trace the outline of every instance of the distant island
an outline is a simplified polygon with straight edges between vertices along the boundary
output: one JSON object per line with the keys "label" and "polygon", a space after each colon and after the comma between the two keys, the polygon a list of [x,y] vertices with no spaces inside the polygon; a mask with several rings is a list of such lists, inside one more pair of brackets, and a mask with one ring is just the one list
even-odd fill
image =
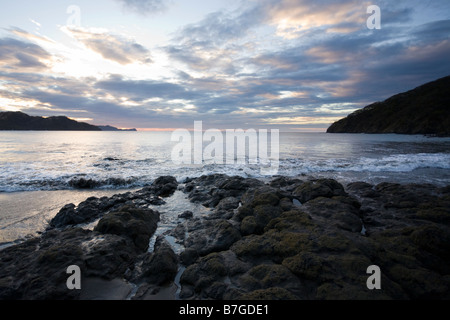
{"label": "distant island", "polygon": [[136,131],[138,130],[134,128],[132,129],[121,129],[108,125],[104,126],[96,126],[99,128],[103,131]]}
{"label": "distant island", "polygon": [[28,115],[22,112],[0,112],[0,130],[7,131],[5,130],[36,131],[138,131],[135,129],[119,129],[108,125],[106,126],[97,126],[86,123],[73,120],[65,116],[44,117]]}
{"label": "distant island", "polygon": [[327,133],[385,133],[408,134],[419,134],[441,136],[450,136],[450,75],[432,82],[427,83],[412,90],[407,92],[395,95],[382,102],[376,102],[347,116],[347,117],[336,122],[329,127]]}

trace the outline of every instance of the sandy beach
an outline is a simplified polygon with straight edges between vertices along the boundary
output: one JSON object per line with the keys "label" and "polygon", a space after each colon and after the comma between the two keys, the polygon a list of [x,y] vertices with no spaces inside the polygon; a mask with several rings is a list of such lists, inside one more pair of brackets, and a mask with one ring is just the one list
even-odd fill
{"label": "sandy beach", "polygon": [[71,203],[76,205],[90,197],[97,197],[110,196],[132,190],[61,190],[57,191],[36,191],[5,193],[0,193],[0,249],[8,246],[16,241],[20,241],[29,236],[35,236],[37,232],[43,232],[47,226],[49,222],[59,211],[65,205]]}

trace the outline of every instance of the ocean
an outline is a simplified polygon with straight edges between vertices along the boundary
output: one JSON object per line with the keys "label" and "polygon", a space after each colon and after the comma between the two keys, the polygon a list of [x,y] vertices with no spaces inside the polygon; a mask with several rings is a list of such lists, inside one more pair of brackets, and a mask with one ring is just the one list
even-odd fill
{"label": "ocean", "polygon": [[[227,161],[216,163],[205,160],[201,163],[174,163],[173,151],[180,142],[171,140],[172,132],[44,132],[6,131],[0,133],[0,243],[10,243],[43,230],[50,219],[67,203],[77,204],[91,196],[108,196],[128,190],[135,190],[147,185],[160,176],[173,175],[180,182],[187,178],[216,173],[258,178],[267,180],[272,177],[264,174],[259,163],[240,163]],[[285,133],[279,133],[279,155],[275,174],[299,178],[318,177],[333,178],[344,184],[355,181],[363,181],[373,184],[382,182],[413,183],[429,183],[441,186],[450,185],[450,138],[429,137],[418,135],[369,134]],[[224,144],[224,159],[236,159],[236,150],[227,150]],[[209,142],[203,142],[203,148],[209,146]]]}

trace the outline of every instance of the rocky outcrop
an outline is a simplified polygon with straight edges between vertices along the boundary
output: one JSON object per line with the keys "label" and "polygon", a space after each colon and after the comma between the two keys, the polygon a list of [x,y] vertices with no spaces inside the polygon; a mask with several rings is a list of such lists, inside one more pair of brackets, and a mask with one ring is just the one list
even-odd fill
{"label": "rocky outcrop", "polygon": [[[334,180],[278,177],[269,182],[222,175],[211,175],[187,180],[180,185],[172,177],[162,177],[152,185],[139,191],[102,199],[89,198],[84,205],[63,207],[61,216],[71,217],[59,227],[55,224],[39,237],[0,251],[0,299],[80,299],[80,293],[65,288],[67,265],[80,265],[84,277],[127,281],[136,287],[130,299],[153,299],[159,296],[184,299],[306,299],[310,300],[335,299],[359,300],[364,299],[450,299],[450,189],[427,185],[383,183],[374,185],[358,181],[345,186]],[[185,193],[187,201],[201,204],[210,209],[207,215],[184,211],[172,213],[178,223],[172,228],[158,234],[154,247],[148,248],[149,240],[155,232],[159,218],[167,213],[148,208],[163,194],[168,202],[177,188]],[[381,271],[381,290],[368,290],[367,285],[367,267],[377,264]],[[78,215],[91,217],[96,225],[91,229],[84,229],[72,218]],[[87,215],[88,208],[96,214]]]}

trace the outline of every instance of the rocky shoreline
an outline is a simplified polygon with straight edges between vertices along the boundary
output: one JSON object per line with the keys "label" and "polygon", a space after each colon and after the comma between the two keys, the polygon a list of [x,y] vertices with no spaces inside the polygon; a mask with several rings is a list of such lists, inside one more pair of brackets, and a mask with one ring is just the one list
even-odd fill
{"label": "rocky shoreline", "polygon": [[[138,191],[100,198],[90,198],[78,205],[68,204],[49,222],[48,229],[39,236],[0,251],[0,300],[41,299],[155,299],[272,300],[276,299],[309,300],[450,299],[450,188],[430,185],[383,183],[375,185],[357,181],[344,186],[335,180],[277,177],[268,182],[255,179],[215,174],[178,182],[172,177],[160,177],[153,184]],[[148,247],[165,213],[157,208],[171,200],[175,192],[183,192],[188,201],[202,205],[211,211],[205,216],[187,210],[179,213],[177,226],[157,235],[154,247]],[[68,290],[66,268],[75,264],[81,268],[82,290]],[[366,283],[368,278],[367,267],[377,264],[381,271],[381,290],[368,290]]]}

